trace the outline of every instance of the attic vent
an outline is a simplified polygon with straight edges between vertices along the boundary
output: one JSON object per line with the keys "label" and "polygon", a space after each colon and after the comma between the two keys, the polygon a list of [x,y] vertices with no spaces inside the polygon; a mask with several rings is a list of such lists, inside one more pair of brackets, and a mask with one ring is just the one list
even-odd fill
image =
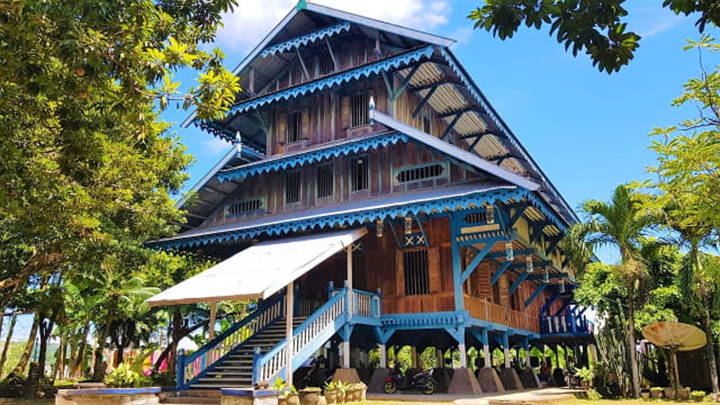
{"label": "attic vent", "polygon": [[441,163],[437,163],[435,164],[423,165],[401,170],[397,172],[396,179],[399,183],[406,183],[442,177],[446,171],[446,165]]}
{"label": "attic vent", "polygon": [[465,216],[465,222],[470,223],[468,224],[479,223],[488,223],[488,216],[486,212],[478,212],[476,213],[472,213]]}
{"label": "attic vent", "polygon": [[227,205],[225,209],[225,216],[227,217],[260,210],[264,208],[264,199],[251,199],[245,200],[232,202]]}

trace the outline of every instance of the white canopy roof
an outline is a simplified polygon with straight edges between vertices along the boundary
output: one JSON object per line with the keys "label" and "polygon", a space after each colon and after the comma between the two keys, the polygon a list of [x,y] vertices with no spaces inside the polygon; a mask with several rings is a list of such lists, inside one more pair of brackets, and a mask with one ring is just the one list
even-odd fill
{"label": "white canopy roof", "polygon": [[228,300],[267,298],[333,255],[365,235],[366,230],[362,228],[331,233],[262,242],[248,248],[207,270],[158,294],[147,301],[150,306],[175,305],[204,302],[214,302]]}

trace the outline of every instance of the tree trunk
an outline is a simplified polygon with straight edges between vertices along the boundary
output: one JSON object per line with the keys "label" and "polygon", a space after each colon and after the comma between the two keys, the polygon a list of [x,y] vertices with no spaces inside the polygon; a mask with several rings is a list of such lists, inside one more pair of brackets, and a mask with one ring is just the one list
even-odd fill
{"label": "tree trunk", "polygon": [[169,356],[167,362],[167,371],[174,374],[176,369],[177,355],[177,346],[179,341],[182,337],[183,318],[179,308],[176,308],[174,312],[172,321],[173,325],[172,334],[172,341],[170,345]]}
{"label": "tree trunk", "polygon": [[54,326],[54,321],[50,319],[47,319],[42,321],[39,330],[40,328],[40,344],[38,360],[39,372],[38,378],[45,376],[45,369],[47,350],[47,343]]}
{"label": "tree trunk", "polygon": [[2,371],[7,358],[7,353],[10,345],[14,330],[17,320],[17,316],[13,316],[10,323],[4,347],[0,356],[0,376],[2,373]]}
{"label": "tree trunk", "polygon": [[34,347],[35,341],[39,326],[41,318],[40,314],[36,312],[33,322],[27,343],[24,351],[20,360],[18,364],[15,368],[12,373],[20,375],[24,374],[25,370],[30,359],[31,354]]}
{"label": "tree trunk", "polygon": [[104,374],[106,370],[106,367],[103,362],[102,357],[108,337],[110,332],[110,328],[112,323],[112,318],[107,319],[105,327],[99,340],[98,340],[96,349],[94,355],[95,360],[93,370],[93,381],[100,381],[104,378]]}
{"label": "tree trunk", "polygon": [[635,322],[634,321],[634,306],[632,288],[632,283],[629,283],[628,288],[628,338],[627,336],[631,372],[633,397],[637,399],[640,395],[640,383],[638,366],[636,358]]}
{"label": "tree trunk", "polygon": [[711,383],[712,381],[712,389],[714,394],[718,394],[720,392],[720,388],[718,382],[717,366],[712,333],[711,324],[711,316],[710,311],[711,305],[708,299],[705,297],[704,316],[704,327],[707,339],[707,343],[706,347],[709,364]]}
{"label": "tree trunk", "polygon": [[54,379],[60,380],[64,380],[65,368],[65,360],[66,354],[67,338],[68,332],[60,333],[60,345],[58,349],[57,359],[56,363],[55,372],[53,373]]}
{"label": "tree trunk", "polygon": [[75,359],[71,365],[71,376],[78,379],[82,377],[83,367],[85,354],[85,350],[87,346],[87,342],[89,331],[89,325],[91,321],[87,320],[83,328],[83,332],[81,341]]}

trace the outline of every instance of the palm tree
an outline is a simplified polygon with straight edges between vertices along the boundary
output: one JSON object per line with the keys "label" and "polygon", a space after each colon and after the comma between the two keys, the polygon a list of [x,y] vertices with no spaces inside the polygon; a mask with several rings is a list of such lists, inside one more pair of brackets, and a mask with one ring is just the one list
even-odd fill
{"label": "palm tree", "polygon": [[640,383],[638,366],[636,358],[635,319],[635,284],[642,279],[644,274],[644,267],[642,258],[639,251],[642,242],[657,220],[645,207],[645,203],[651,196],[634,191],[628,185],[620,185],[614,191],[609,202],[590,200],[583,203],[582,210],[590,217],[588,222],[578,225],[578,233],[587,235],[586,242],[593,247],[611,246],[618,249],[620,253],[620,264],[611,267],[625,282],[627,293],[628,323],[627,335],[633,393],[638,398],[640,391]]}
{"label": "palm tree", "polygon": [[[688,247],[688,251],[683,260],[679,272],[680,289],[684,296],[691,312],[700,315],[707,338],[707,343],[706,347],[710,371],[713,393],[718,394],[720,390],[718,384],[718,378],[711,322],[711,313],[714,303],[720,302],[720,260],[715,256],[710,255],[702,251],[703,246],[711,246],[713,241],[711,228],[695,225],[690,225],[682,221],[678,221],[671,217],[667,222],[680,236],[679,245]],[[670,212],[678,212],[674,210]]]}

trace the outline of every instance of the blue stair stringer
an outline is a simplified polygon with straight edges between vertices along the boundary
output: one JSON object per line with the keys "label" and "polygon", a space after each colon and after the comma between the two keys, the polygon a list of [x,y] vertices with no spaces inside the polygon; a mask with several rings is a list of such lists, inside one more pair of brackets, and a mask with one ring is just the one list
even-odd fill
{"label": "blue stair stringer", "polygon": [[[212,371],[235,353],[242,349],[246,343],[254,337],[260,335],[278,319],[282,317],[284,313],[285,294],[283,293],[262,303],[256,310],[239,322],[231,326],[228,330],[186,357],[183,350],[179,350],[176,371],[176,387],[180,390],[185,390]],[[228,349],[223,353],[216,350],[220,348]]]}

